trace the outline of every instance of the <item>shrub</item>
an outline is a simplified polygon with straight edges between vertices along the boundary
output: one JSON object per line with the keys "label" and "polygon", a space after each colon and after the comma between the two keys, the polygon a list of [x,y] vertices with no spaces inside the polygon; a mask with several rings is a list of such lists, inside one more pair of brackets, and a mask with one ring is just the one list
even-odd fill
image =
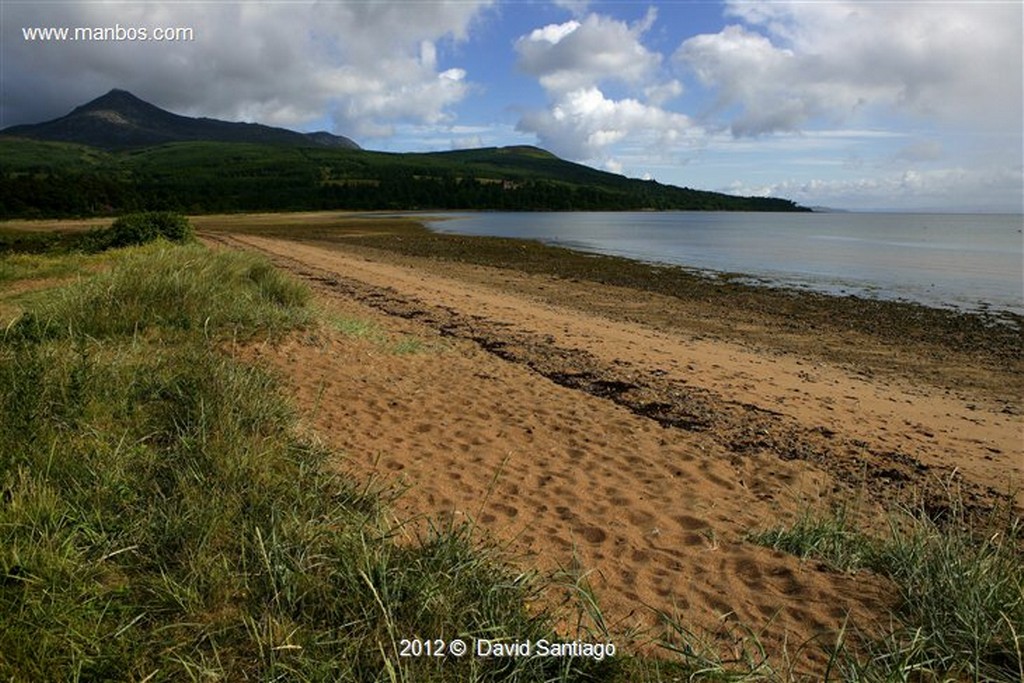
{"label": "shrub", "polygon": [[87,240],[88,250],[95,251],[103,251],[109,249],[144,244],[162,237],[173,242],[185,242],[194,238],[194,230],[185,216],[171,212],[143,212],[126,215],[119,218],[108,228],[91,232]]}

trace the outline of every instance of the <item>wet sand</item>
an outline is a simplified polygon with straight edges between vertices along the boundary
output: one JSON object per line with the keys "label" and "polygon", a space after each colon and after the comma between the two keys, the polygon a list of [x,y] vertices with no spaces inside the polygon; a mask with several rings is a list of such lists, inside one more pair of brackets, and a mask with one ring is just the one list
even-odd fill
{"label": "wet sand", "polygon": [[620,642],[642,643],[658,633],[661,612],[690,627],[715,633],[736,625],[751,629],[779,657],[806,671],[822,659],[807,642],[831,639],[847,618],[864,627],[887,621],[894,597],[886,581],[869,573],[844,574],[753,544],[747,534],[791,521],[804,510],[845,504],[865,526],[884,526],[885,510],[896,502],[941,507],[950,488],[957,489],[978,515],[1006,505],[1024,508],[1024,464],[1019,362],[957,360],[957,356],[795,324],[780,328],[741,311],[726,320],[715,307],[628,287],[395,252],[321,235],[299,241],[238,231],[240,219],[196,219],[207,241],[257,251],[313,285],[326,319],[339,323],[293,339],[243,350],[279,368],[294,392],[305,425],[337,451],[336,467],[347,474],[405,490],[395,511],[402,518],[473,521],[478,535],[507,547],[523,570],[571,569],[594,585],[607,624]]}

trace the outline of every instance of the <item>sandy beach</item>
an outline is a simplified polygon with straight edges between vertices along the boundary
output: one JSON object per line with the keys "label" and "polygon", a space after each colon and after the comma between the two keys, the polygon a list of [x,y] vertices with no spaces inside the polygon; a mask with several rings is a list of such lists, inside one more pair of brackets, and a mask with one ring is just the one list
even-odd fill
{"label": "sandy beach", "polygon": [[885,528],[885,510],[896,503],[937,507],[954,488],[978,515],[1008,506],[1024,509],[1020,366],[951,363],[946,355],[925,364],[912,350],[808,327],[772,328],[738,312],[731,321],[712,309],[658,294],[535,273],[400,254],[337,239],[298,240],[235,232],[231,219],[196,219],[206,242],[259,252],[314,287],[328,325],[313,334],[237,350],[276,367],[294,392],[304,425],[338,453],[334,465],[340,472],[400,491],[394,513],[421,531],[424,519],[472,521],[479,537],[505,546],[522,570],[567,571],[593,585],[607,626],[617,642],[641,648],[658,635],[665,614],[690,628],[720,634],[724,647],[750,647],[751,634],[800,672],[821,663],[814,642],[829,642],[848,620],[865,628],[888,619],[894,597],[887,581],[868,572],[846,574],[755,544],[748,534],[790,522],[803,512],[842,504],[868,528]]}

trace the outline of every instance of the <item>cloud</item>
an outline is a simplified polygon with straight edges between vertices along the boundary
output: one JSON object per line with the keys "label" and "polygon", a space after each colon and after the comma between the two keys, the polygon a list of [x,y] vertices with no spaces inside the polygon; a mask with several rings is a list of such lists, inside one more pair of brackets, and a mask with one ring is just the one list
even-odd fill
{"label": "cloud", "polygon": [[905,170],[865,177],[840,179],[787,180],[769,184],[755,185],[737,181],[720,190],[749,196],[781,196],[790,198],[800,203],[855,209],[876,209],[880,208],[914,210],[924,207],[952,210],[999,210],[1018,213],[1022,208],[1019,199],[1020,189],[1024,180],[1021,168],[1005,167],[980,169],[957,166],[927,170]]}
{"label": "cloud", "polygon": [[677,80],[672,80],[667,82],[657,84],[644,88],[643,92],[648,102],[656,106],[661,106],[669,101],[682,95],[684,91],[682,84]]}
{"label": "cloud", "polygon": [[[464,98],[471,88],[465,68],[440,67],[438,46],[463,40],[490,0],[439,0],[428,3],[380,2],[336,3],[158,3],[118,4],[80,3],[13,4],[4,8],[3,44],[5,77],[2,110],[4,125],[55,117],[115,86],[126,89],[175,112],[298,127],[331,118],[338,132],[358,137],[388,134],[397,123],[442,123],[450,119],[450,108]],[[181,26],[194,28],[195,41],[175,43],[147,43],[29,42],[22,39],[22,26],[115,26]]]}
{"label": "cloud", "polygon": [[553,0],[553,4],[556,6],[561,7],[569,11],[575,16],[581,16],[585,14],[589,8],[590,4],[590,0]]}
{"label": "cloud", "polygon": [[644,21],[631,26],[623,22],[598,14],[589,14],[581,21],[574,20],[537,29],[517,40],[515,44],[520,69],[538,78],[543,86],[550,91],[563,92],[593,85],[601,81],[614,80],[632,84],[641,82],[659,66],[662,58],[660,54],[647,50],[639,40],[654,19],[655,14],[649,13]]}
{"label": "cloud", "polygon": [[[524,113],[517,126],[518,132],[537,134],[540,144],[561,156],[576,160],[598,162],[606,168],[620,170],[624,167],[622,161],[613,157],[612,152],[623,144],[646,145],[652,148],[675,145],[686,137],[693,125],[688,116],[662,108],[665,103],[683,93],[679,80],[660,80],[663,56],[643,46],[642,37],[656,21],[657,14],[652,8],[641,21],[631,24],[595,13],[559,24],[551,24],[534,30],[518,39],[515,44],[520,69],[537,78],[548,94],[548,108]],[[608,85],[624,88],[636,95],[615,99],[606,95]]]}
{"label": "cloud", "polygon": [[934,140],[919,140],[905,146],[898,150],[895,155],[895,160],[916,163],[922,163],[936,161],[943,157],[943,148],[942,144]]}
{"label": "cloud", "polygon": [[450,143],[450,148],[454,150],[473,149],[479,148],[484,146],[484,142],[482,137],[478,135],[474,135],[470,136],[464,136],[453,138]]}
{"label": "cloud", "polygon": [[694,74],[701,83],[714,91],[717,98],[708,115],[724,117],[736,136],[796,130],[819,118],[840,122],[863,113],[891,112],[947,122],[1001,128],[1020,126],[1022,92],[1020,3],[872,3],[835,1],[826,3],[749,1],[729,3],[727,14],[740,21],[715,34],[696,35],[682,43],[672,60]]}
{"label": "cloud", "polygon": [[628,138],[642,141],[652,146],[673,144],[682,141],[693,124],[688,117],[628,98],[619,100],[608,99],[598,88],[594,86],[571,91],[559,96],[548,110],[526,113],[518,125],[517,130],[535,133],[543,146],[562,156],[579,159],[601,159],[606,148]]}

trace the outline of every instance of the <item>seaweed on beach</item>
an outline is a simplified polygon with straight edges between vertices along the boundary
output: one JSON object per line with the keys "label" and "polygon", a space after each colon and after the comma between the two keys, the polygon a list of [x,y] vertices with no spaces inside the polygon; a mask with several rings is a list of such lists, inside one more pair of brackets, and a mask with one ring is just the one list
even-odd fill
{"label": "seaweed on beach", "polygon": [[[1024,384],[1024,316],[1008,312],[941,309],[908,302],[833,295],[749,283],[744,275],[727,273],[711,276],[681,267],[649,264],[618,257],[590,254],[528,240],[446,234],[426,230],[414,215],[390,216],[368,214],[343,216],[308,224],[299,216],[281,216],[280,220],[248,225],[243,221],[232,222],[230,230],[311,242],[370,248],[382,252],[456,263],[504,268],[524,273],[551,276],[570,283],[598,283],[666,297],[696,310],[702,318],[726,321],[736,330],[755,325],[769,329],[767,337],[784,337],[787,333],[813,329],[835,337],[866,338],[880,344],[930,357],[940,362],[975,363],[1011,372]],[[201,223],[207,229],[220,230],[217,218]],[[831,357],[841,359],[842,349],[830,349]]]}
{"label": "seaweed on beach", "polygon": [[[947,487],[954,481],[962,491],[961,504],[966,515],[979,519],[1009,503],[1006,493],[965,480],[961,474],[943,467],[926,465],[905,452],[873,448],[856,440],[841,437],[826,427],[802,425],[787,415],[742,402],[702,387],[641,370],[621,360],[609,365],[584,350],[560,347],[553,338],[516,329],[504,324],[406,296],[392,289],[374,287],[335,273],[322,273],[304,264],[298,272],[310,282],[399,318],[412,319],[435,329],[443,336],[468,340],[506,361],[520,364],[560,385],[611,401],[666,428],[704,434],[738,457],[772,456],[784,460],[803,460],[829,472],[850,491],[860,489],[869,481],[868,495],[884,505],[897,501],[919,504],[930,510],[934,519],[941,520],[948,511]],[[276,262],[285,267],[297,267],[278,257]]]}

